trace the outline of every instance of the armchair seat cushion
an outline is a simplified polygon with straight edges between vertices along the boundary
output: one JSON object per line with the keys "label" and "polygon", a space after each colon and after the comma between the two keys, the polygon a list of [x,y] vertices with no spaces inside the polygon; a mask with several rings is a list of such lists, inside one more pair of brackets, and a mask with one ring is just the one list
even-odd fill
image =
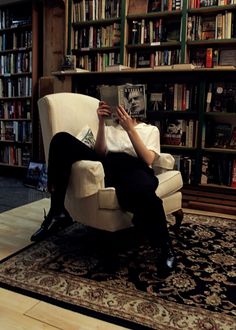
{"label": "armchair seat cushion", "polygon": [[[156,191],[157,196],[161,198],[164,198],[168,196],[173,194],[182,188],[182,177],[179,171],[176,171],[172,170],[158,175],[159,185]],[[115,210],[120,209],[120,208],[116,195],[115,188],[111,187],[106,188],[98,190],[98,204],[100,209],[106,209]]]}

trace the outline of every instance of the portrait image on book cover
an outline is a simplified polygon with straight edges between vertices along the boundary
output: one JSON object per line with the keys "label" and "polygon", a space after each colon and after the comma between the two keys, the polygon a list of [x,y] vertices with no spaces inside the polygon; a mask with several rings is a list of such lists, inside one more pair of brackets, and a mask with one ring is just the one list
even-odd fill
{"label": "portrait image on book cover", "polygon": [[123,85],[103,85],[99,87],[100,99],[106,102],[110,107],[112,113],[111,118],[107,118],[107,123],[111,123],[111,121],[115,121],[117,119],[116,114],[116,109],[118,105],[123,106],[125,110],[131,117],[140,119],[141,120],[146,118],[146,102],[145,85],[141,84],[127,84]]}
{"label": "portrait image on book cover", "polygon": [[183,132],[181,125],[181,121],[176,119],[172,119],[174,120],[168,120],[166,124],[166,128],[165,128],[163,133],[162,142],[163,144],[172,145],[184,145],[185,143],[185,132]]}
{"label": "portrait image on book cover", "polygon": [[128,85],[126,86],[122,86],[124,87],[119,90],[120,95],[119,100],[120,98],[120,103],[131,117],[136,118],[142,119],[146,118],[146,105],[145,90],[145,86],[143,85]]}

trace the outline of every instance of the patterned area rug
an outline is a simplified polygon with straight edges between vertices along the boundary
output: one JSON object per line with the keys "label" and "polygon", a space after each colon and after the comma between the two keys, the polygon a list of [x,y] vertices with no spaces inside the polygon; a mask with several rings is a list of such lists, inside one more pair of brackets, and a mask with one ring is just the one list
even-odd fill
{"label": "patterned area rug", "polygon": [[[134,329],[146,329],[236,330],[236,221],[215,217],[185,214],[180,236],[176,238],[172,232],[174,248],[177,254],[178,262],[176,271],[164,279],[158,278],[156,264],[156,252],[148,244],[144,238],[139,235],[132,229],[109,235],[89,229],[76,224],[52,237],[42,242],[34,244],[3,260],[0,266],[0,278],[3,287],[50,302],[69,309]],[[172,222],[174,218],[170,216],[168,221]]]}

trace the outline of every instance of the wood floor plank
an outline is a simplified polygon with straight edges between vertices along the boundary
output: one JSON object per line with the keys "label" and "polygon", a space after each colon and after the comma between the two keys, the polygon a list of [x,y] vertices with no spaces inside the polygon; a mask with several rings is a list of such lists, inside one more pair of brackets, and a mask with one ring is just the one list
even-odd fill
{"label": "wood floor plank", "polygon": [[23,314],[14,310],[11,310],[11,306],[12,305],[8,306],[4,305],[6,306],[1,306],[0,313],[0,317],[1,323],[0,327],[4,330],[50,330],[63,329],[61,328],[57,328],[45,323],[38,320],[36,320]]}
{"label": "wood floor plank", "polygon": [[48,210],[50,204],[50,200],[46,197],[45,199],[15,208],[6,212],[0,213],[0,233],[1,231],[0,240],[0,260],[15,252],[30,244],[31,244],[30,238],[32,234],[38,227],[41,223],[43,218],[43,209]]}
{"label": "wood floor plank", "polygon": [[117,330],[128,329],[123,327],[105,322],[94,318],[79,314],[44,302],[41,302],[35,306],[26,313],[26,315],[52,325],[56,327],[60,327],[64,330],[89,330],[93,329],[100,330]]}
{"label": "wood floor plank", "polygon": [[0,310],[5,306],[10,306],[12,312],[15,311],[19,313],[24,313],[34,306],[39,303],[39,300],[29,297],[1,288],[0,289]]}

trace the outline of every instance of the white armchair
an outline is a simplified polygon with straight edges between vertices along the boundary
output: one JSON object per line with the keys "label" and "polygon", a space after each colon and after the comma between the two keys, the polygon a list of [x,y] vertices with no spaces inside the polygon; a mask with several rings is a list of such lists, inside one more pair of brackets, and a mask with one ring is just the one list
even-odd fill
{"label": "white armchair", "polygon": [[[91,227],[113,232],[132,226],[132,213],[121,211],[116,195],[115,187],[104,187],[104,172],[102,164],[96,161],[86,161],[82,160],[73,164],[70,180],[66,195],[65,205],[74,220]],[[48,159],[49,145],[52,138],[57,132],[65,131],[77,136],[85,126],[89,126],[96,137],[98,122],[96,110],[100,101],[92,97],[80,94],[70,93],[57,93],[44,96],[38,100],[38,104],[43,140],[46,163]],[[159,185],[155,193],[163,200],[164,209],[166,214],[174,214],[176,218],[176,224],[178,228],[181,223],[182,219],[182,195],[180,190],[183,184],[181,175],[179,171],[173,170],[174,162],[174,158],[169,154],[163,153],[159,158],[154,168],[159,180]]]}

